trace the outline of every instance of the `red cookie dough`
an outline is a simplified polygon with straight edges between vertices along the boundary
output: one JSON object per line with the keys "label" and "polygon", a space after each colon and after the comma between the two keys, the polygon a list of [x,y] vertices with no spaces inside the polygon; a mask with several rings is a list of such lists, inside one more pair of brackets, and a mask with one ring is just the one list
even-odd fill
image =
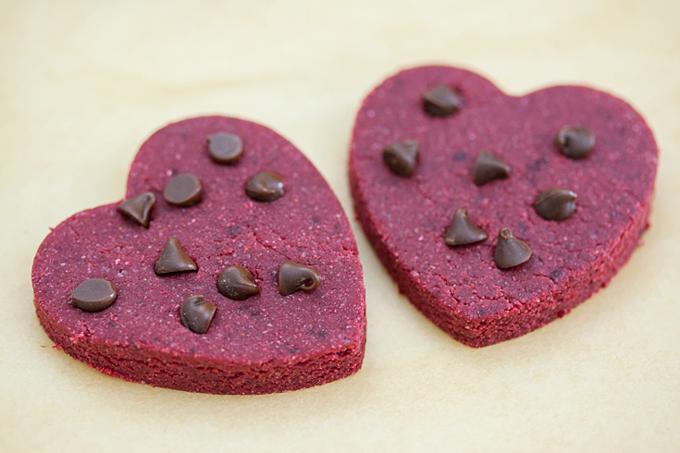
{"label": "red cookie dough", "polygon": [[[216,116],[183,120],[159,130],[144,143],[131,166],[127,189],[127,198],[149,191],[157,195],[148,230],[116,211],[119,202],[78,213],[56,227],[43,242],[35,258],[32,275],[37,315],[49,337],[65,352],[107,374],[137,382],[186,391],[227,394],[259,394],[294,390],[326,383],[354,374],[362,367],[365,339],[365,293],[355,240],[339,202],[319,172],[292,144],[266,127],[243,120]],[[102,312],[88,313],[68,304],[72,292],[80,283],[91,278],[106,278],[117,287],[117,300]],[[321,276],[320,286],[309,292],[299,291],[285,297],[280,294],[277,276],[280,264],[288,260],[316,268]],[[245,300],[232,300],[218,293],[217,279],[221,271],[232,265],[244,266],[252,273],[261,292]],[[191,207],[173,206],[162,197],[165,186],[173,176],[186,173],[197,175],[202,186],[201,202]],[[197,294],[218,307],[207,334],[195,334],[182,324],[179,311],[183,301]],[[157,276],[153,269],[168,238],[177,237],[185,253],[197,263],[198,271]],[[286,195],[272,202],[253,201],[245,192],[246,181],[260,171],[274,171],[283,177]],[[218,165],[209,157],[207,137],[220,131],[237,135],[243,140],[243,154],[235,165]]]}
{"label": "red cookie dough", "polygon": [[[579,86],[553,86],[521,97],[508,96],[476,73],[450,67],[433,66],[406,70],[384,81],[366,97],[358,114],[351,144],[350,181],[358,217],[374,249],[404,295],[428,318],[458,341],[473,347],[482,347],[524,335],[565,314],[604,286],[630,257],[647,227],[658,155],[653,135],[643,118],[625,102],[606,93]],[[576,213],[564,221],[547,221],[537,215],[532,205],[540,190],[558,186],[578,193]],[[526,263],[503,271],[494,264],[494,249],[500,229],[506,227],[531,247],[533,254]],[[558,131],[567,125],[588,127],[595,132],[596,146],[589,156],[575,161],[560,153],[554,141]],[[471,220],[489,233],[485,242],[449,248],[442,238],[456,210],[466,206]],[[410,140],[420,142],[418,162],[412,177],[397,176],[383,163],[382,150],[387,144]],[[424,110],[421,94],[439,85],[449,85],[463,98],[460,110],[448,117],[433,117]],[[488,150],[511,167],[510,178],[494,180],[479,187],[474,184],[473,170],[479,151]]]}

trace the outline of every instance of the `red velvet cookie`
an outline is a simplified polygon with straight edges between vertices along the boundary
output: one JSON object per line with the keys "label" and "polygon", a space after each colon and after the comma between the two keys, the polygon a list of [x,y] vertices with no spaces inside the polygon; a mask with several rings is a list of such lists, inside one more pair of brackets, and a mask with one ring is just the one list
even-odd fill
{"label": "red velvet cookie", "polygon": [[43,242],[35,258],[32,275],[37,315],[47,334],[63,351],[105,373],[132,381],[187,391],[232,394],[255,394],[288,391],[322,384],[354,374],[362,365],[365,340],[365,293],[355,240],[338,200],[317,170],[292,144],[268,128],[247,121],[216,116],[184,120],[161,129],[143,144],[130,169],[126,200],[78,213],[56,227]]}
{"label": "red velvet cookie", "polygon": [[400,72],[373,90],[363,102],[354,129],[350,160],[350,179],[357,215],[372,245],[401,290],[417,308],[445,332],[463,343],[477,348],[521,336],[565,314],[607,283],[632,254],[647,226],[658,155],[652,132],[639,114],[625,102],[606,93],[579,86],[554,86],[520,97],[507,96],[487,80],[469,71],[448,67],[421,67]]}

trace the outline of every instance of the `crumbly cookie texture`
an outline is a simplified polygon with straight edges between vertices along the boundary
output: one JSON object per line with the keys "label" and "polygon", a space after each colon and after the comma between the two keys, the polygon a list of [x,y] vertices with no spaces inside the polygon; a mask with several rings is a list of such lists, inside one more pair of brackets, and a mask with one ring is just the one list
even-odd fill
{"label": "crumbly cookie texture", "polygon": [[[519,97],[508,96],[476,73],[451,67],[433,66],[405,70],[384,81],[365,98],[356,120],[350,154],[350,180],[357,216],[373,247],[402,292],[426,316],[455,339],[472,347],[486,346],[526,334],[562,316],[605,285],[633,253],[647,227],[658,156],[653,135],[643,118],[627,103],[604,92],[580,86],[554,86]],[[400,150],[417,148],[417,155]]]}
{"label": "crumbly cookie texture", "polygon": [[[160,129],[143,144],[131,167],[124,201],[80,212],[57,226],[42,243],[34,261],[32,276],[37,316],[48,335],[62,350],[102,372],[131,381],[187,391],[226,394],[257,394],[288,391],[327,383],[356,373],[362,365],[365,340],[365,292],[355,239],[338,200],[317,170],[292,144],[268,128],[244,120],[214,116],[184,120]],[[284,262],[312,271],[279,275]],[[250,187],[265,200],[257,199],[245,189]],[[249,185],[251,179],[262,172],[269,172]]]}

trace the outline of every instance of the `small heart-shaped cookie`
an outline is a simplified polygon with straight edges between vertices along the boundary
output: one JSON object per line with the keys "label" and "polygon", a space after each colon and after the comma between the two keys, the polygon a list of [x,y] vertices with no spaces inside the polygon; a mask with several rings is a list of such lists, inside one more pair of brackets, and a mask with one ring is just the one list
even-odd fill
{"label": "small heart-shaped cookie", "polygon": [[[521,336],[565,314],[607,283],[631,255],[647,226],[659,151],[650,130],[641,116],[625,102],[606,93],[579,86],[556,86],[519,97],[507,96],[487,80],[471,72],[450,67],[433,66],[406,70],[384,81],[366,97],[356,119],[350,157],[350,183],[358,217],[372,245],[401,290],[421,312],[458,341],[477,348]],[[407,142],[418,154],[395,153]]]}
{"label": "small heart-shaped cookie", "polygon": [[[37,315],[48,336],[65,352],[107,374],[151,385],[196,392],[238,394],[282,392],[322,384],[354,374],[362,365],[365,340],[365,293],[355,240],[339,202],[319,172],[292,144],[265,126],[242,120],[216,116],[190,119],[166,126],[144,142],[131,167],[125,201],[80,212],[57,226],[42,243],[34,261],[32,275]],[[288,276],[291,265],[313,270],[308,277]]]}

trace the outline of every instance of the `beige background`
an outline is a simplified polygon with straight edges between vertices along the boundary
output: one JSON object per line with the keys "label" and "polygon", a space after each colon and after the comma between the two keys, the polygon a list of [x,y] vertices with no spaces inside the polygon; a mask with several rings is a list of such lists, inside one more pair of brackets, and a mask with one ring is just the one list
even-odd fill
{"label": "beige background", "polygon": [[[680,186],[680,5],[678,1],[425,1],[225,1],[221,2],[81,1],[0,1],[0,451],[378,451],[680,451],[680,306],[678,299],[680,240],[678,201]],[[347,152],[354,114],[370,89],[399,68],[433,62],[456,64],[483,73],[509,93],[519,94],[552,84],[581,83],[604,88],[631,101],[648,118],[662,150],[651,227],[641,247],[608,288],[564,318],[525,337],[476,351],[452,341],[412,308],[383,270],[357,224],[353,223],[365,270],[369,329],[364,369],[353,377],[321,387],[286,394],[250,397],[191,394],[124,382],[99,373],[54,349],[34,317],[30,272],[32,257],[48,229],[77,211],[122,198],[128,167],[139,145],[158,128],[171,121],[200,114],[219,113],[260,121],[292,140],[318,166],[353,219],[346,175]]]}

